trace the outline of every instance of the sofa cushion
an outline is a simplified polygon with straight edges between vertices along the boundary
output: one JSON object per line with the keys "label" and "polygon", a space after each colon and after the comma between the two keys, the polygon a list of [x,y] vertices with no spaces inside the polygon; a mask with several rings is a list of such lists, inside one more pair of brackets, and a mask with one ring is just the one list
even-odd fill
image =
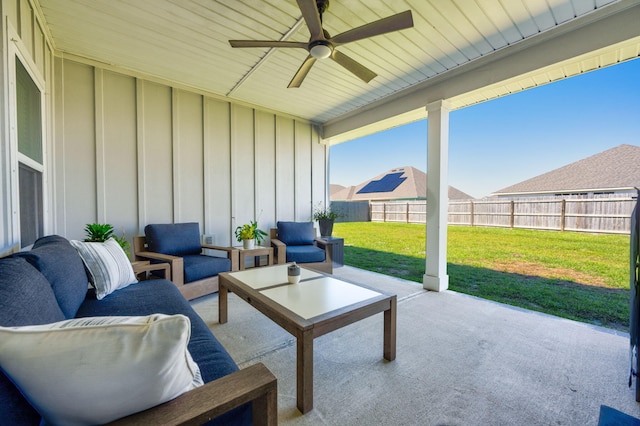
{"label": "sofa cushion", "polygon": [[[200,367],[203,379],[207,382],[238,370],[237,366],[203,321],[192,308],[174,284],[167,280],[161,279],[153,279],[119,290],[98,301],[90,290],[87,297],[78,310],[77,317],[105,316],[109,315],[120,316],[150,315],[156,313],[160,313],[168,315],[182,314],[187,316],[191,322],[191,339],[189,345],[189,349],[196,362]],[[219,362],[212,363],[202,362],[204,358],[210,358],[208,354]]]}
{"label": "sofa cushion", "polygon": [[163,224],[150,224],[145,227],[146,242],[150,251],[170,255],[179,256],[200,254],[202,250],[201,245],[199,224],[195,222],[191,223]]}
{"label": "sofa cushion", "polygon": [[278,239],[288,246],[291,245],[308,245],[313,244],[315,237],[315,231],[313,222],[287,222],[279,221],[277,224],[277,231]]}
{"label": "sofa cushion", "polygon": [[106,423],[168,401],[203,384],[197,364],[192,359],[187,349],[190,336],[190,321],[186,316],[157,314],[143,317],[99,317],[75,319],[44,325],[8,328],[0,327],[0,366],[13,380],[40,413],[47,424],[92,425]]}
{"label": "sofa cushion", "polygon": [[308,263],[319,262],[324,262],[326,255],[325,250],[314,245],[307,245],[305,246],[287,246],[286,251],[286,262]]}
{"label": "sofa cushion", "polygon": [[65,316],[61,310],[54,293],[47,279],[25,259],[21,257],[0,258],[0,326],[4,327],[43,324],[64,320]]}
{"label": "sofa cushion", "polygon": [[187,283],[193,282],[205,278],[215,276],[222,272],[227,272],[231,270],[231,259],[204,255],[188,255],[183,256],[184,274],[184,282]]}
{"label": "sofa cushion", "polygon": [[5,425],[17,426],[28,425],[36,426],[40,424],[41,418],[40,414],[33,408],[14,384],[4,373],[0,371],[0,424]]}
{"label": "sofa cushion", "polygon": [[88,271],[91,283],[96,289],[96,295],[98,300],[115,291],[137,282],[132,266],[123,249],[115,239],[111,238],[104,242],[81,242],[75,240],[71,241],[72,246],[76,248]]}
{"label": "sofa cushion", "polygon": [[[180,314],[186,315],[191,320],[191,337],[188,348],[194,360],[198,364],[204,383],[209,382],[232,373],[239,369],[226,350],[213,335],[205,323],[198,315],[172,282],[162,279],[155,279],[141,282],[113,293],[98,302],[91,290],[77,313],[77,317],[92,316],[115,315],[129,316],[134,315],[149,315],[155,313],[161,313],[169,315]],[[212,424],[251,424],[251,411],[250,406],[244,406],[216,418]]]}
{"label": "sofa cushion", "polygon": [[82,260],[76,249],[63,237],[56,235],[50,235],[39,239],[35,242],[31,251],[18,253],[17,256],[23,257],[46,277],[52,288],[60,308],[67,319],[73,318],[78,308],[84,299],[88,288],[88,280]]}
{"label": "sofa cushion", "polygon": [[[5,327],[51,323],[64,320],[65,316],[58,305],[55,295],[49,283],[45,277],[22,257],[0,258],[0,325]],[[0,423],[9,425],[38,424],[40,419],[39,415],[30,405],[15,386],[4,373],[0,372],[0,405],[2,409],[0,415]]]}

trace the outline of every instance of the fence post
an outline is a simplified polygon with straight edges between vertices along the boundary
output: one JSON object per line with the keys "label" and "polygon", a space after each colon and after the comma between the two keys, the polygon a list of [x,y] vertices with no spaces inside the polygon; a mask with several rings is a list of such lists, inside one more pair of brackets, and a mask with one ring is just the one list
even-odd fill
{"label": "fence post", "polygon": [[383,204],[383,222],[387,223],[387,218],[386,213],[387,211],[386,206],[387,208],[387,204],[385,201]]}
{"label": "fence post", "polygon": [[406,206],[406,223],[409,223],[409,204],[407,201]]}
{"label": "fence post", "polygon": [[473,201],[470,201],[470,226],[473,227],[474,225],[474,205]]}
{"label": "fence post", "polygon": [[563,231],[565,230],[565,226],[566,208],[566,199],[562,199],[561,206],[561,225],[560,223],[561,229],[559,230]]}
{"label": "fence post", "polygon": [[510,228],[514,228],[514,225],[515,203],[512,199],[510,202]]}

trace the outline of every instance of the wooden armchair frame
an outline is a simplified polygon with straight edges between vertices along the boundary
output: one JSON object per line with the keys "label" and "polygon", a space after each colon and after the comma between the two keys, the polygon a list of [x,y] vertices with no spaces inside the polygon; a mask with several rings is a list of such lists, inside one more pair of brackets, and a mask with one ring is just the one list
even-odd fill
{"label": "wooden armchair frame", "polygon": [[108,424],[114,426],[152,425],[200,425],[230,410],[251,401],[253,409],[253,424],[259,426],[277,426],[277,379],[261,362],[249,367],[218,379],[186,393],[173,400],[149,409],[118,420]]}
{"label": "wooden armchair frame", "polygon": [[[316,237],[313,244],[325,250],[325,262],[300,263],[301,266],[321,272],[332,274],[333,272],[333,263],[332,256],[333,254],[332,243],[319,237]],[[277,238],[277,228],[270,228],[270,237],[271,245],[274,249],[275,264],[286,264],[286,244],[285,244]]]}
{"label": "wooden armchair frame", "polygon": [[[133,240],[134,256],[134,260],[154,260],[166,262],[170,265],[170,279],[178,288],[184,297],[189,300],[209,294],[217,292],[219,287],[218,280],[218,276],[210,277],[184,284],[184,265],[182,257],[169,255],[148,251],[148,248],[145,236],[135,236]],[[202,249],[209,249],[225,252],[232,264],[231,271],[239,271],[239,257],[238,250],[231,247],[226,247],[202,244]]]}

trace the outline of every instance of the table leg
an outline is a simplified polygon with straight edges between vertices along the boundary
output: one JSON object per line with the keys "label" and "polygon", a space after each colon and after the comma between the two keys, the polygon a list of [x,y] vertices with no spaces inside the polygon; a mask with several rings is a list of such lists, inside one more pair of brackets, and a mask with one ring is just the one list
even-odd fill
{"label": "table leg", "polygon": [[385,360],[392,361],[396,358],[396,321],[397,299],[394,295],[391,300],[390,307],[388,310],[384,311],[384,338],[383,355]]}
{"label": "table leg", "polygon": [[312,330],[298,332],[297,341],[297,408],[303,414],[309,412],[313,407],[313,337]]}
{"label": "table leg", "polygon": [[219,288],[218,292],[219,300],[218,307],[219,305],[219,323],[223,324],[227,322],[228,318],[227,319],[228,307],[228,289],[219,282]]}

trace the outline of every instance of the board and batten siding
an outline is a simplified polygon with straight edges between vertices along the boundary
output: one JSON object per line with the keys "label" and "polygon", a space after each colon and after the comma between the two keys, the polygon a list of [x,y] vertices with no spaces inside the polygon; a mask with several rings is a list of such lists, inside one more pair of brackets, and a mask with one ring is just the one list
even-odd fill
{"label": "board and batten siding", "polygon": [[317,129],[309,122],[259,109],[193,90],[110,66],[104,66],[79,58],[57,57],[29,0],[0,0],[2,5],[2,46],[9,45],[0,58],[3,119],[0,128],[3,135],[0,155],[0,256],[20,249],[16,151],[11,142],[11,123],[6,120],[11,111],[9,71],[13,63],[11,56],[17,50],[25,63],[44,85],[44,234],[59,234],[71,239],[83,239],[85,224],[95,222],[111,223],[119,234],[124,231],[128,239],[142,232],[145,224],[198,221],[204,234],[213,235],[216,244],[234,244],[233,228],[256,218],[265,232],[279,220],[309,220],[314,207],[325,202],[328,196],[327,172],[328,146],[321,144]]}
{"label": "board and batten siding", "polygon": [[56,171],[55,197],[57,201],[56,232],[71,238],[83,238],[85,224],[93,222],[111,223],[119,235],[123,230],[128,239],[143,232],[144,226],[150,223],[199,222],[202,233],[214,236],[214,243],[220,245],[236,244],[233,234],[234,227],[258,218],[261,229],[267,231],[279,220],[309,220],[314,206],[324,202],[327,193],[326,170],[328,146],[321,144],[316,127],[310,123],[178,88],[63,58],[55,58],[56,101],[55,120],[56,136],[53,146]]}

